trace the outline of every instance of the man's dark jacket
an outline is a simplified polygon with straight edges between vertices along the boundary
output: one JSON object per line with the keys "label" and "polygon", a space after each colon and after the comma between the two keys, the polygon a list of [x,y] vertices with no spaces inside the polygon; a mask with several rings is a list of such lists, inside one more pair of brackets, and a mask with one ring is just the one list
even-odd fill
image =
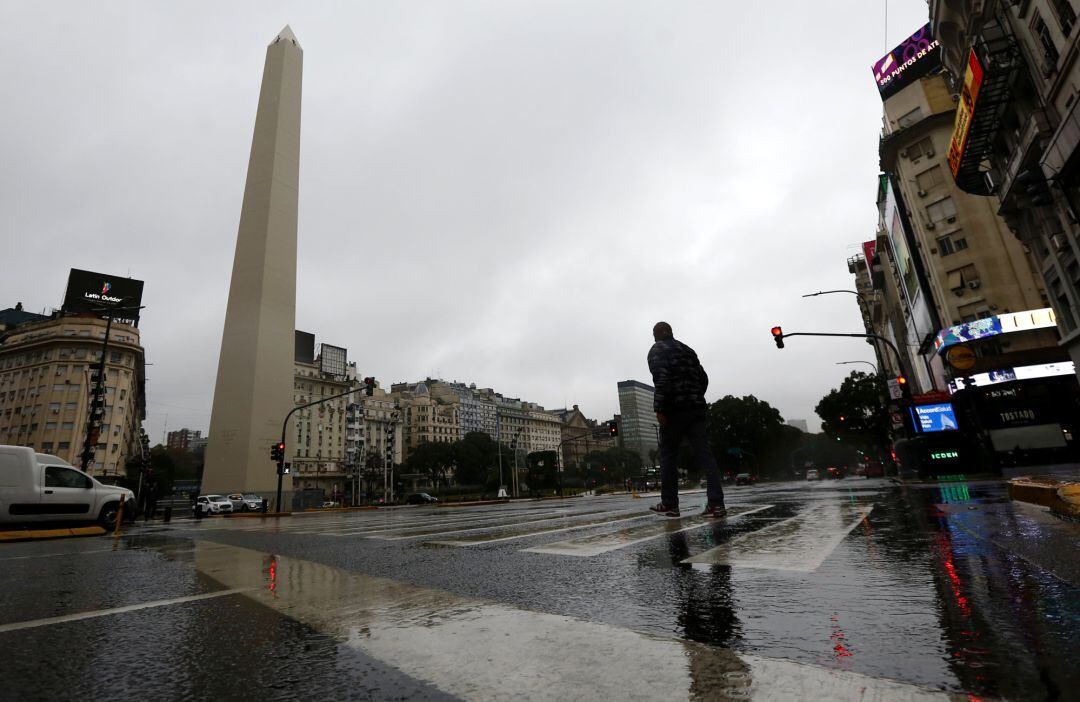
{"label": "man's dark jacket", "polygon": [[679,341],[672,338],[655,342],[648,353],[648,362],[655,388],[654,410],[658,412],[669,412],[686,409],[703,409],[708,407],[704,396],[708,386],[708,377],[693,349]]}

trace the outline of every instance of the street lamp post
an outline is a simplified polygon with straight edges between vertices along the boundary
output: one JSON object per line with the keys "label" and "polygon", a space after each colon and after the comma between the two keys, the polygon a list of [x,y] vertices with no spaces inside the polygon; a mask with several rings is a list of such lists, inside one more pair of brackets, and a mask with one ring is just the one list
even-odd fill
{"label": "street lamp post", "polygon": [[[869,304],[864,295],[856,290],[850,290],[842,289],[836,290],[820,291],[813,293],[802,295],[803,298],[813,297],[830,294],[837,294],[842,293],[855,295],[859,301],[860,311],[864,321],[864,329],[871,317]],[[882,357],[882,353],[875,338],[870,341],[874,347],[876,359],[883,369]],[[903,366],[901,365],[898,370],[903,373]]]}
{"label": "street lamp post", "polygon": [[836,365],[857,364],[861,363],[869,365],[873,368],[875,374],[879,374],[878,367],[874,364],[870,362],[864,361],[845,361],[843,362],[837,362]]}

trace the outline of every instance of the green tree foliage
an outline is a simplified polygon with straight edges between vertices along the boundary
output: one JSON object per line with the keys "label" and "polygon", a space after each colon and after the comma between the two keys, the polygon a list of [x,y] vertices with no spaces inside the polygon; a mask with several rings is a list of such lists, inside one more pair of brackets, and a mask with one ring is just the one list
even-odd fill
{"label": "green tree foliage", "polygon": [[453,443],[451,446],[454,458],[455,472],[455,481],[460,485],[485,485],[498,481],[498,458],[499,448],[497,444],[488,434],[481,432],[468,432],[463,439]]}
{"label": "green tree foliage", "polygon": [[455,467],[455,457],[452,445],[444,442],[424,442],[419,444],[405,463],[404,467],[406,472],[424,475],[431,483],[435,487],[449,484],[449,476]]}
{"label": "green tree foliage", "polygon": [[[151,448],[149,468],[154,472],[150,480],[144,480],[144,491],[149,486],[155,486],[158,498],[172,494],[174,480],[201,480],[204,465],[202,456],[191,452],[168,448],[160,444]],[[134,457],[125,462],[126,484],[132,489],[137,489],[142,465],[141,458]]]}
{"label": "green tree foliage", "polygon": [[[721,471],[739,472],[745,471],[774,476],[787,476],[790,471],[791,454],[799,445],[802,439],[802,432],[785,424],[778,410],[752,395],[737,397],[728,395],[709,405],[707,419],[707,431]],[[686,469],[689,477],[693,479],[701,477],[693,463],[691,455],[685,445],[680,451],[680,467]]]}
{"label": "green tree foliage", "polygon": [[540,451],[527,454],[526,460],[527,475],[526,481],[530,491],[554,489],[559,485],[558,464],[558,454],[554,451]]}
{"label": "green tree foliage", "polygon": [[889,429],[884,399],[887,395],[886,387],[879,376],[855,370],[846,378],[838,389],[833,389],[820,400],[815,409],[822,421],[823,432],[827,435],[879,457],[883,446],[888,445]]}
{"label": "green tree foliage", "polygon": [[615,447],[604,451],[591,451],[584,456],[582,463],[578,466],[575,477],[581,486],[589,488],[606,485],[622,485],[627,477],[636,478],[641,476],[643,471],[643,464],[638,453],[622,448]]}

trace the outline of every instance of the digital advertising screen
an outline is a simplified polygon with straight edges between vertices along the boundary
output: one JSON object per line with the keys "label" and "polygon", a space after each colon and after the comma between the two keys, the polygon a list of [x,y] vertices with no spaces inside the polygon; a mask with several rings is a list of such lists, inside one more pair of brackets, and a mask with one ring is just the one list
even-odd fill
{"label": "digital advertising screen", "polygon": [[954,430],[958,429],[954,408],[950,402],[911,407],[911,413],[916,431],[923,433],[929,433]]}
{"label": "digital advertising screen", "polygon": [[882,101],[886,99],[940,65],[939,42],[932,37],[930,24],[928,23],[883,57],[873,64],[872,68]]}
{"label": "digital advertising screen", "polygon": [[127,322],[137,325],[144,284],[141,280],[76,269],[71,269],[62,308],[67,313],[98,313],[103,317],[107,316],[109,307],[124,310],[114,315],[114,321]]}

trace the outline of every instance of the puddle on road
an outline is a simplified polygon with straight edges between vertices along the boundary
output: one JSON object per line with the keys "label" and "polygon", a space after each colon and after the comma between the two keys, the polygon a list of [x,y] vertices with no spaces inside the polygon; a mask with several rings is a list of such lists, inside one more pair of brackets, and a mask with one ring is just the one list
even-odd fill
{"label": "puddle on road", "polygon": [[[199,541],[189,556],[199,571],[230,588],[253,588],[252,598],[293,619],[321,631],[442,690],[465,699],[492,700],[640,699],[677,698],[720,700],[862,697],[871,689],[883,699],[947,699],[946,695],[905,684],[783,661],[741,655],[724,648],[649,636],[624,628],[523,609],[353,573],[307,561],[216,544],[203,550]],[[642,661],[649,661],[644,675]]]}

